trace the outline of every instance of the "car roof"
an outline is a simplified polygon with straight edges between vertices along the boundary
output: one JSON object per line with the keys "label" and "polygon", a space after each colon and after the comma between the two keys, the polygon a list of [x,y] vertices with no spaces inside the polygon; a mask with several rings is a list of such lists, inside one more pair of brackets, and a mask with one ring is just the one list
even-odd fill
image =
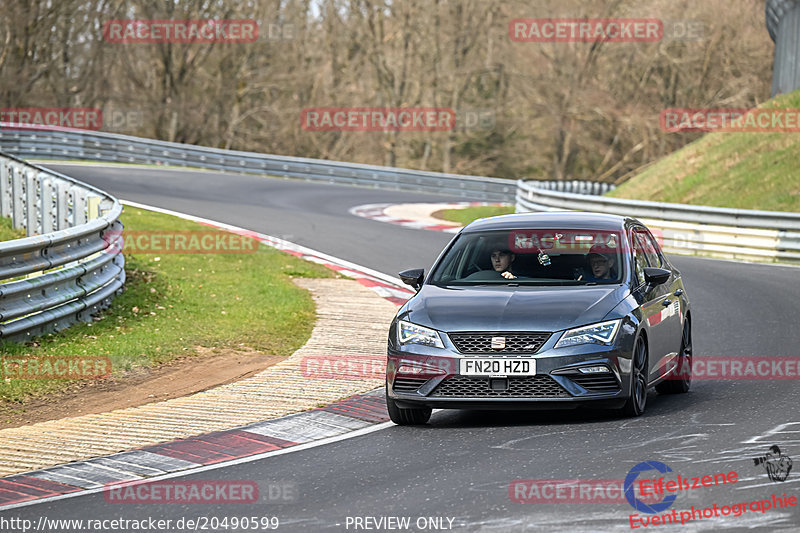
{"label": "car roof", "polygon": [[593,230],[622,230],[627,222],[639,222],[629,217],[602,213],[560,211],[562,212],[530,213],[523,213],[495,216],[474,221],[462,229],[462,233],[492,230],[534,229],[570,229]]}

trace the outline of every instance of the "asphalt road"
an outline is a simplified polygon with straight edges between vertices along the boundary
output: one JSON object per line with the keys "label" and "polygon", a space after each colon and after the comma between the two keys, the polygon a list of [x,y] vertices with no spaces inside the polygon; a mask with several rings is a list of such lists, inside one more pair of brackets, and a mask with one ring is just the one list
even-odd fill
{"label": "asphalt road", "polygon": [[[99,493],[2,512],[0,518],[142,519],[152,517],[175,520],[202,517],[276,516],[280,522],[279,531],[630,531],[633,509],[627,502],[579,502],[517,503],[508,496],[513,480],[623,480],[632,466],[647,460],[661,461],[686,478],[736,470],[738,483],[681,492],[671,510],[721,506],[779,496],[800,496],[800,474],[796,468],[785,482],[772,482],[753,460],[777,443],[788,456],[800,457],[800,422],[798,381],[694,381],[690,394],[675,396],[650,395],[644,417],[623,420],[598,411],[550,412],[439,411],[426,427],[389,427],[355,438],[188,476],[197,480],[254,480],[266,487],[270,483],[287,483],[293,488],[291,501],[219,506],[134,506],[107,503]],[[52,167],[100,187],[121,198],[211,218],[284,238],[389,274],[414,266],[429,266],[450,235],[406,228],[350,216],[348,208],[365,203],[421,201],[441,201],[443,197],[204,172],[63,166]],[[695,356],[800,356],[800,332],[795,313],[800,296],[800,269],[682,257],[671,258],[682,272],[693,307]],[[762,530],[767,531],[797,531],[800,526],[800,507],[791,507],[688,522],[683,527],[653,526],[658,531]],[[410,529],[398,529],[395,522],[375,522],[388,517],[409,517]],[[220,526],[209,530],[232,531]]]}

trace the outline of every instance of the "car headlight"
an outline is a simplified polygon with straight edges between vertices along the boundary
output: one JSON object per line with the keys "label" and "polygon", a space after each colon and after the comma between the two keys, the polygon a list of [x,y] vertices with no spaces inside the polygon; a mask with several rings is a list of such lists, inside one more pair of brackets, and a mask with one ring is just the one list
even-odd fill
{"label": "car headlight", "polygon": [[413,344],[417,344],[441,348],[445,348],[437,331],[433,329],[425,327],[401,320],[398,323],[398,340],[400,345]]}
{"label": "car headlight", "polygon": [[620,325],[621,319],[603,322],[569,330],[565,332],[555,346],[557,348],[585,344],[592,344],[611,345],[613,342]]}

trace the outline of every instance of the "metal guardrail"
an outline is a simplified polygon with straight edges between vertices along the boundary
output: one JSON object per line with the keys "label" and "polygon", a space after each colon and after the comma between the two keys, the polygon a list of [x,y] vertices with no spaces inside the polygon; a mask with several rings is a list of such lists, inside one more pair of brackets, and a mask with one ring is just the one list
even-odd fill
{"label": "metal guardrail", "polygon": [[773,66],[773,76],[771,93],[772,97],[782,93],[789,93],[800,87],[800,65],[798,64],[797,51],[800,46],[800,0],[767,0],[765,8],[766,25],[770,36],[775,43],[775,48]]}
{"label": "metal guardrail", "polygon": [[665,248],[669,251],[740,259],[800,262],[800,214],[730,209],[616,199],[599,196],[614,187],[607,184],[582,181],[513,181],[499,178],[468,176],[368,165],[217,149],[94,131],[0,124],[0,148],[26,158],[133,163],[203,168],[227,172],[275,176],[322,182],[366,186],[384,189],[423,191],[486,201],[516,203],[518,211],[557,210],[587,210],[635,216],[662,233]]}
{"label": "metal guardrail", "polygon": [[[403,169],[399,168],[217,149],[102,132],[6,124],[0,123],[0,149],[26,159],[53,159],[167,165],[210,169],[220,171],[286,177],[311,181],[365,186],[384,189],[419,191],[445,194],[456,197],[496,202],[514,203],[517,183],[509,179],[460,175]],[[583,181],[543,182],[542,187],[586,194],[602,194],[608,190],[609,185]]]}
{"label": "metal guardrail", "polygon": [[109,305],[114,294],[122,288],[125,277],[121,238],[122,223],[118,220],[123,208],[116,199],[100,190],[76,180],[0,153],[0,215],[11,218],[14,228],[26,230],[28,237],[0,242],[0,340],[26,340],[42,334],[63,329],[79,321],[91,321],[92,316]]}
{"label": "metal guardrail", "polygon": [[518,184],[516,208],[518,212],[576,210],[600,212],[635,217],[648,225],[656,233],[666,250],[675,253],[693,254],[747,260],[800,262],[800,214],[796,213],[735,209],[633,200],[575,194],[544,190],[538,187],[538,183],[519,180]]}

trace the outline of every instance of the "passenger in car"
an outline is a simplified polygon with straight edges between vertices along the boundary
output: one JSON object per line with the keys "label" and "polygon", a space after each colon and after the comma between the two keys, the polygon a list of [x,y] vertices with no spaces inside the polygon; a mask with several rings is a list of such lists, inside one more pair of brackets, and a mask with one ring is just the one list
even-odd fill
{"label": "passenger in car", "polygon": [[612,279],[616,277],[614,272],[615,262],[615,255],[607,252],[603,245],[596,245],[591,248],[587,254],[591,275],[579,278],[579,280],[592,282]]}

